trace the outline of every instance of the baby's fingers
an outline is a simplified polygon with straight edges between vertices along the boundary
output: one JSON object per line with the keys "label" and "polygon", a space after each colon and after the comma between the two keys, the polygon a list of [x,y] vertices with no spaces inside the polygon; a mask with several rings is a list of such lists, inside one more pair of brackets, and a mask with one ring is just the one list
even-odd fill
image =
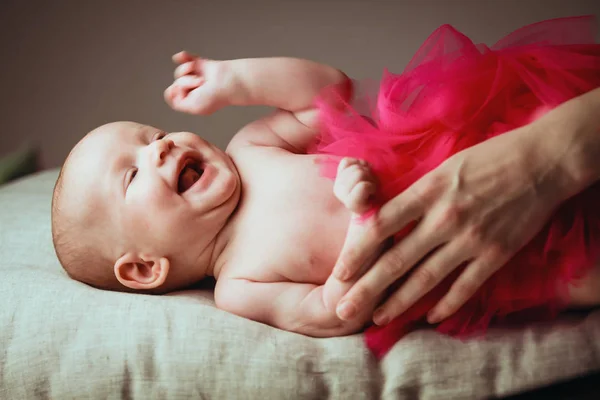
{"label": "baby's fingers", "polygon": [[174,62],[178,64],[183,64],[181,63],[192,61],[198,57],[186,51],[180,51],[172,56],[173,63]]}
{"label": "baby's fingers", "polygon": [[201,77],[193,75],[185,75],[175,80],[168,90],[170,90],[173,94],[180,95],[186,95],[190,91],[202,85],[205,80]]}
{"label": "baby's fingers", "polygon": [[359,166],[364,168],[368,168],[369,166],[367,162],[363,160],[349,157],[344,157],[340,162],[338,166],[338,174],[345,170],[346,169],[352,166]]}
{"label": "baby's fingers", "polygon": [[197,66],[197,62],[198,61],[194,60],[192,61],[188,61],[181,64],[175,69],[174,74],[174,78],[177,79],[183,76],[189,75],[192,74],[198,74],[199,72]]}
{"label": "baby's fingers", "polygon": [[375,179],[368,166],[368,164],[363,161],[348,158],[344,158],[340,163],[338,167],[338,171],[333,190],[336,197],[349,209],[354,212],[360,213],[367,210],[369,197],[375,192],[376,186],[374,182]]}
{"label": "baby's fingers", "polygon": [[174,83],[165,90],[164,95],[165,101],[173,108],[182,111],[182,106],[189,93],[203,84],[204,80],[200,77],[191,75],[187,75],[177,79]]}
{"label": "baby's fingers", "polygon": [[375,193],[376,189],[375,184],[369,181],[362,181],[355,185],[352,189],[349,194],[346,201],[346,207],[353,212],[358,214],[362,214],[369,210],[370,205],[369,202],[370,197]]}

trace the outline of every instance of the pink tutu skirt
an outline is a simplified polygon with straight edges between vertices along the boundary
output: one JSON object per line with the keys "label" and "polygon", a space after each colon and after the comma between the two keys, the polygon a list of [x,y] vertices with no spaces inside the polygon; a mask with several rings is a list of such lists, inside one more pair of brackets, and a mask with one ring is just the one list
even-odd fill
{"label": "pink tutu skirt", "polygon": [[[530,123],[544,113],[566,101],[600,86],[600,45],[594,43],[595,21],[593,17],[569,17],[541,22],[517,30],[490,47],[473,42],[449,25],[442,26],[428,38],[402,73],[394,74],[387,71],[372,93],[356,93],[366,85],[356,85],[352,103],[345,102],[338,88],[328,88],[318,100],[322,126],[321,134],[310,153],[323,155],[322,173],[329,178],[335,178],[338,158],[326,156],[346,156],[364,159],[370,163],[381,184],[377,199],[379,205],[400,193],[452,155],[495,136]],[[563,306],[560,294],[570,282],[586,273],[600,255],[600,185],[596,184],[563,203],[540,233],[484,284],[472,298],[454,315],[437,325],[438,332],[461,337],[483,333],[490,324],[517,319],[536,319],[553,317]],[[370,326],[365,335],[367,344],[377,357],[382,357],[405,334],[424,321],[427,313],[444,296],[464,265],[402,315],[383,327]],[[394,238],[399,241],[407,231]]]}

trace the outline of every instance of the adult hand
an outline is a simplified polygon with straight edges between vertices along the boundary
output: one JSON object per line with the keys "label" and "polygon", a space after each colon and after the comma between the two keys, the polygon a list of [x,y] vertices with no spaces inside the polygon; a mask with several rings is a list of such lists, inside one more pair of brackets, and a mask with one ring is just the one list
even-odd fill
{"label": "adult hand", "polygon": [[337,314],[342,319],[351,319],[361,306],[382,293],[392,284],[414,268],[407,281],[398,288],[374,314],[374,322],[379,325],[385,324],[406,310],[459,266],[467,261],[467,266],[454,283],[449,291],[428,314],[429,323],[439,322],[457,311],[493,273],[503,266],[513,255],[537,234],[560,203],[581,189],[566,160],[572,160],[575,146],[570,143],[560,142],[561,135],[552,133],[552,119],[547,118],[491,139],[454,155],[383,206],[378,213],[363,223],[351,223],[344,246],[333,273],[339,280],[351,279],[382,242],[399,231],[412,221],[418,221],[414,229],[379,258],[338,303]]}

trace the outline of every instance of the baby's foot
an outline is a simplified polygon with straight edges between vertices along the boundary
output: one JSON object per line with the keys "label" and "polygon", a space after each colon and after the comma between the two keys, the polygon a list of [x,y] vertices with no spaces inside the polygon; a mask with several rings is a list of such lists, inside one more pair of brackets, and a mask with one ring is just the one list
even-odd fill
{"label": "baby's foot", "polygon": [[586,276],[569,285],[568,292],[569,290],[569,307],[574,308],[591,307],[600,305],[600,260],[589,272]]}

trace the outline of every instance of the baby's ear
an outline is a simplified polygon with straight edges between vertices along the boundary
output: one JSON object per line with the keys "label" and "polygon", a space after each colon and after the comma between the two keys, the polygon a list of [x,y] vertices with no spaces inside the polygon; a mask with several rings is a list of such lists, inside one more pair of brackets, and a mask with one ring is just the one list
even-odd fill
{"label": "baby's ear", "polygon": [[144,256],[134,253],[127,253],[115,262],[114,271],[116,277],[120,283],[129,288],[140,290],[157,288],[164,284],[168,274],[170,266],[169,260],[164,257]]}

